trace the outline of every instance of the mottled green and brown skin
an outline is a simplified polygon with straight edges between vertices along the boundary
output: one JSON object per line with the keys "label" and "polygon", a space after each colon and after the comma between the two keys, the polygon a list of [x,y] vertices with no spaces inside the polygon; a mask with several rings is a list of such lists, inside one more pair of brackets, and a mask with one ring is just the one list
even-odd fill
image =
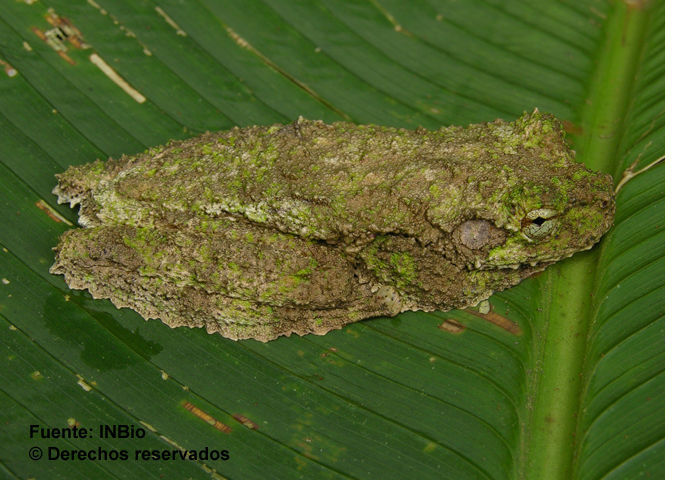
{"label": "mottled green and brown skin", "polygon": [[575,162],[558,120],[536,111],[510,123],[502,121],[431,131],[301,120],[289,125],[239,128],[167,144],[135,156],[72,167],[58,177],[58,200],[80,205],[80,223],[87,228],[68,231],[61,238],[52,272],[64,274],[70,288],[88,289],[95,298],[110,298],[118,307],[129,306],[147,318],[159,318],[171,326],[202,326],[232,339],[253,338],[265,341],[287,334],[323,333],[361,319],[409,310],[442,310],[473,305],[556,261],[591,247],[611,227],[614,213],[613,182],[609,175],[593,172]]}

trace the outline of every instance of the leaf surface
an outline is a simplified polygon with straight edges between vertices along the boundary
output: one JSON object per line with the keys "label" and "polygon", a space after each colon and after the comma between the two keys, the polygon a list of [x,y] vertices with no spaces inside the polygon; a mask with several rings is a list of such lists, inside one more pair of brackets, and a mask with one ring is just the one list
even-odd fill
{"label": "leaf surface", "polygon": [[[66,287],[62,278],[48,274],[59,234],[76,224],[76,212],[55,202],[53,176],[71,165],[138,152],[166,141],[233,126],[292,121],[298,116],[415,128],[509,119],[537,107],[567,121],[581,162],[613,174],[617,182],[632,164],[636,172],[664,154],[664,2],[608,2],[456,1],[215,1],[53,0],[33,2],[8,1],[0,11],[0,215],[0,343],[4,356],[0,394],[0,468],[7,477],[92,478],[316,478],[616,479],[664,475],[664,164],[657,164],[627,182],[618,195],[615,226],[594,249],[557,264],[538,277],[491,298],[494,324],[465,311],[405,314],[362,322],[324,336],[289,337],[266,344],[250,341],[235,342],[197,330],[172,329]],[[31,447],[129,452],[130,460],[30,461],[26,453]],[[228,450],[229,460],[136,460],[136,451],[199,449]],[[29,437],[29,424],[53,427],[79,425],[93,431],[93,438],[43,439]],[[100,438],[98,426],[122,424],[145,429],[144,438]],[[65,17],[81,34],[80,41],[41,40],[54,34],[54,15]],[[449,331],[457,321],[465,328],[458,334]]]}

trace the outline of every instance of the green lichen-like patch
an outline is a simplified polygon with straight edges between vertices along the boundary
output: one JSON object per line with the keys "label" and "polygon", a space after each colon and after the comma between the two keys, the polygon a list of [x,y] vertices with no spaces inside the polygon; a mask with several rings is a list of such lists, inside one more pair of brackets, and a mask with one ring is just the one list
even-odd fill
{"label": "green lichen-like patch", "polygon": [[595,232],[600,229],[605,222],[606,221],[604,212],[599,211],[595,209],[586,207],[577,207],[568,212],[565,218],[565,222],[574,226],[577,231],[581,234],[584,232]]}
{"label": "green lichen-like patch", "polygon": [[395,252],[390,255],[390,263],[396,273],[400,278],[400,282],[395,283],[399,287],[398,283],[407,284],[411,284],[416,281],[417,274],[416,269],[416,263],[410,254],[406,252]]}

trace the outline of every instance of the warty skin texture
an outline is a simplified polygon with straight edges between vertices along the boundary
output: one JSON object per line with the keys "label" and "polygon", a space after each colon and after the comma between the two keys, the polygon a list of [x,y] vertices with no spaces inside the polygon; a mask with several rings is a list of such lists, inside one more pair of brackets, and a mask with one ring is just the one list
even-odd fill
{"label": "warty skin texture", "polygon": [[594,172],[575,162],[558,120],[536,111],[513,122],[500,121],[431,131],[301,120],[293,124],[240,128],[170,143],[135,156],[72,167],[58,177],[58,200],[80,206],[80,223],[87,228],[68,231],[62,236],[51,272],[63,274],[71,288],[87,288],[95,298],[110,298],[116,306],[130,306],[146,318],[160,318],[170,326],[202,326],[232,339],[253,338],[265,341],[287,334],[323,333],[357,320],[409,310],[444,310],[474,305],[499,290],[507,288],[556,261],[591,247],[612,225],[614,206],[612,177]]}

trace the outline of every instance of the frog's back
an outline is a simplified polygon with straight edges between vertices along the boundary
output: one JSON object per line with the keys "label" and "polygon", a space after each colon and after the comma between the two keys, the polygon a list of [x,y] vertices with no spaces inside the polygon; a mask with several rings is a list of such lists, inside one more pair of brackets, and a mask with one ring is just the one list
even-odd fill
{"label": "frog's back", "polygon": [[301,119],[291,124],[237,128],[170,143],[139,155],[106,163],[105,180],[92,188],[91,200],[84,205],[84,217],[135,225],[159,223],[186,224],[202,217],[236,216],[286,232],[330,242],[365,243],[380,234],[400,234],[423,239],[424,243],[430,242],[478,213],[499,225],[505,225],[505,218],[500,218],[502,198],[508,198],[508,189],[528,184],[540,187],[560,175],[568,175],[584,167],[575,163],[557,121],[552,117],[536,112],[511,123],[500,121],[463,127],[448,127],[433,131],[422,129],[413,130],[339,122],[332,124]]}

